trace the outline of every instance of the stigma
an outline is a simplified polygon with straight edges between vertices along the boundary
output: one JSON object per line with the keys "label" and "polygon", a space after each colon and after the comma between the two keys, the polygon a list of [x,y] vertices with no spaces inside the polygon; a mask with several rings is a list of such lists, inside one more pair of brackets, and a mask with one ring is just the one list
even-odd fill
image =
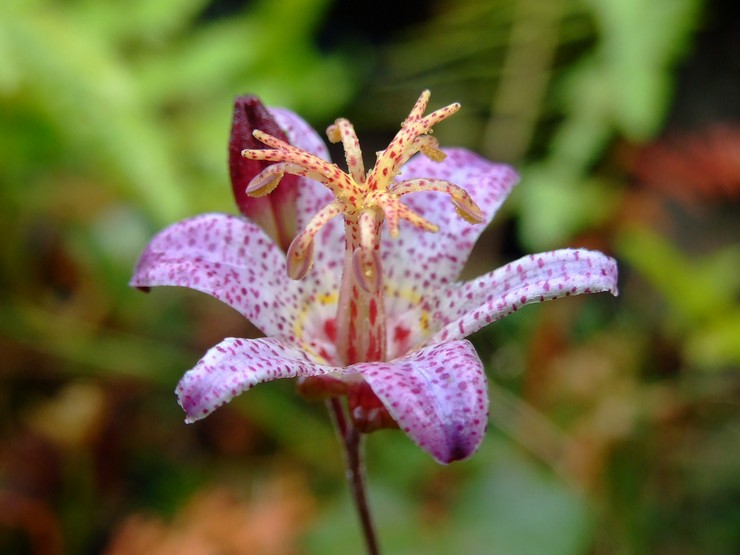
{"label": "stigma", "polygon": [[287,272],[292,279],[302,279],[312,267],[314,239],[323,226],[335,216],[342,215],[345,221],[347,248],[352,258],[352,269],[357,283],[368,292],[376,291],[381,283],[379,257],[380,233],[384,222],[391,237],[397,238],[401,219],[425,231],[436,232],[439,228],[401,202],[401,197],[415,192],[432,191],[448,194],[456,213],[470,223],[480,223],[484,220],[481,210],[465,190],[449,181],[432,178],[417,178],[405,181],[397,179],[405,163],[418,152],[436,162],[442,162],[446,157],[437,140],[431,136],[432,128],[458,111],[461,104],[453,103],[424,116],[431,94],[424,90],[386,149],[378,153],[376,163],[369,172],[365,171],[361,148],[353,125],[343,117],[327,128],[327,137],[331,143],[342,143],[348,171],[343,171],[336,165],[259,130],[253,132],[254,137],[268,148],[242,150],[243,157],[272,163],[252,179],[246,190],[247,194],[258,198],[276,189],[285,173],[315,179],[328,188],[336,198],[318,212],[292,241],[286,256]]}

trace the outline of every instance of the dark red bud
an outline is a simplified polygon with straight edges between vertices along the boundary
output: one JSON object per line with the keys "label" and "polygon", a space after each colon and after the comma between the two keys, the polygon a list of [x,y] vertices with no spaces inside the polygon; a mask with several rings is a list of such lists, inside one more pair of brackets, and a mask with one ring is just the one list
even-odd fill
{"label": "dark red bud", "polygon": [[254,221],[285,250],[289,245],[295,235],[295,226],[293,209],[290,205],[294,202],[297,177],[290,175],[284,176],[277,190],[265,197],[254,198],[247,195],[246,190],[251,180],[272,162],[247,159],[241,155],[243,149],[262,149],[267,147],[253,136],[253,131],[257,129],[288,143],[288,137],[258,97],[251,95],[246,95],[235,98],[229,149],[229,165],[232,188],[236,203],[241,213]]}
{"label": "dark red bud", "polygon": [[253,95],[246,95],[235,98],[234,109],[229,146],[229,165],[231,181],[235,199],[240,211],[245,215],[249,215],[248,205],[255,199],[248,197],[245,191],[250,181],[254,177],[271,163],[267,162],[252,160],[242,157],[241,152],[245,149],[261,149],[267,147],[253,136],[253,131],[258,129],[268,134],[287,142],[288,138],[259,98]]}

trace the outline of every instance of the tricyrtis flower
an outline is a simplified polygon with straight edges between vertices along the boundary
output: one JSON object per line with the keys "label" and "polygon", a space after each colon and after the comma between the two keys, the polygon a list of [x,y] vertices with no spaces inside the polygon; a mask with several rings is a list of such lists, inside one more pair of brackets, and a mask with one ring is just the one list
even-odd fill
{"label": "tricyrtis flower", "polygon": [[[135,286],[177,285],[193,288],[212,295],[238,310],[267,336],[261,339],[226,339],[211,350],[181,380],[176,392],[190,422],[201,418],[255,384],[279,378],[299,377],[304,394],[323,396],[347,395],[354,424],[366,432],[394,422],[437,460],[444,463],[470,456],[481,442],[486,427],[488,402],[483,365],[466,336],[527,304],[575,294],[609,291],[616,295],[616,263],[599,252],[569,249],[528,256],[469,282],[457,280],[475,242],[518,179],[512,168],[490,162],[465,149],[440,149],[431,128],[458,110],[456,103],[424,116],[430,93],[424,92],[388,147],[378,154],[374,168],[366,173],[357,137],[349,121],[340,119],[327,130],[328,138],[344,146],[348,173],[328,161],[327,151],[315,132],[294,113],[273,108],[255,119],[253,136],[261,143],[241,152],[246,160],[262,162],[251,170],[238,172],[236,193],[243,212],[249,213],[249,201],[242,193],[261,198],[277,188],[272,214],[294,214],[294,220],[271,216],[265,230],[248,218],[210,213],[177,223],[155,237],[142,255],[131,283]],[[285,135],[278,138],[261,124],[271,116]],[[232,178],[235,163],[232,139]]]}

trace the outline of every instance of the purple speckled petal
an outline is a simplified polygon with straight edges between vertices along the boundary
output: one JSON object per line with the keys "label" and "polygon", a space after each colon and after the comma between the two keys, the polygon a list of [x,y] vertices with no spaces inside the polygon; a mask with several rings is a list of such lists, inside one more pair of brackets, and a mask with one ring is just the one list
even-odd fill
{"label": "purple speckled petal", "polygon": [[130,284],[135,287],[146,288],[154,286],[181,286],[197,290],[213,296],[237,310],[268,336],[291,335],[297,343],[311,349],[316,356],[328,360],[334,359],[336,352],[331,336],[327,333],[326,322],[336,317],[336,293],[342,261],[330,260],[329,248],[316,253],[316,265],[303,280],[295,281],[288,278],[285,263],[285,255],[257,225],[243,218],[220,214],[206,214],[188,219],[171,226],[154,237],[140,258]]}
{"label": "purple speckled petal", "polygon": [[410,266],[424,270],[414,279],[421,281],[428,278],[430,268],[436,274],[435,280],[439,283],[451,282],[457,279],[477,239],[491,220],[518,180],[518,175],[511,167],[491,162],[470,151],[460,148],[442,149],[448,156],[441,164],[418,154],[403,169],[399,179],[408,180],[427,177],[449,181],[466,190],[481,209],[484,219],[482,224],[470,224],[457,215],[448,195],[434,192],[410,193],[402,199],[413,211],[440,227],[439,233],[430,233],[403,223],[399,237],[395,239],[385,236],[382,247],[384,264],[388,260],[386,273],[390,279],[396,277],[407,278],[407,275],[394,275],[400,269],[406,270]]}
{"label": "purple speckled petal", "polygon": [[580,249],[565,249],[527,256],[471,281],[454,285],[440,292],[432,315],[433,327],[439,330],[427,340],[428,344],[460,339],[469,335],[490,323],[512,313],[524,305],[567,296],[608,291],[617,296],[617,265],[613,259],[599,252]]}
{"label": "purple speckled petal", "polygon": [[314,363],[305,352],[276,338],[251,340],[234,338],[227,338],[207,352],[194,368],[187,372],[179,383],[176,391],[179,403],[186,413],[186,422],[190,423],[203,418],[239,394],[248,390],[256,384],[277,379],[322,375],[337,370],[335,368]]}
{"label": "purple speckled petal", "polygon": [[428,452],[439,462],[445,464],[471,456],[480,445],[486,429],[488,407],[487,384],[482,364],[472,345],[467,341],[455,341],[428,347],[391,362],[362,363],[354,365],[349,369],[359,371],[399,425],[420,447]]}
{"label": "purple speckled petal", "polygon": [[458,277],[476,241],[517,182],[518,176],[510,166],[493,163],[468,150],[456,148],[442,150],[448,155],[444,162],[438,163],[418,154],[403,169],[400,178],[404,180],[425,177],[447,180],[465,189],[480,207],[484,217],[484,224],[470,224],[457,215],[447,194],[429,192],[413,193],[403,197],[403,201],[415,212],[439,226],[439,233],[429,233],[402,222],[400,235],[395,240],[384,234],[382,250],[386,289],[386,313],[389,323],[388,351],[390,356],[399,356],[428,336],[426,328],[429,303],[440,286],[453,283]]}
{"label": "purple speckled petal", "polygon": [[233,307],[269,336],[281,333],[292,325],[291,314],[284,309],[289,300],[284,293],[290,289],[285,271],[284,254],[264,233],[257,225],[243,218],[220,214],[205,214],[181,221],[167,228],[154,237],[140,257],[130,284],[135,287],[168,286],[183,286],[206,293]]}

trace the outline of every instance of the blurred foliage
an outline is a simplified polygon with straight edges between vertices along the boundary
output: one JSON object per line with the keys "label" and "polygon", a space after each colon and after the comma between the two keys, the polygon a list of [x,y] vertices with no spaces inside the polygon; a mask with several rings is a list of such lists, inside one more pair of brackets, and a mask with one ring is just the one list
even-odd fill
{"label": "blurred foliage", "polygon": [[[206,21],[199,17],[208,5],[204,0],[166,0],[162,2],[22,1],[4,2],[0,14],[0,86],[3,102],[3,170],[9,184],[35,185],[37,195],[45,195],[41,175],[45,166],[104,182],[105,189],[140,205],[158,225],[200,210],[225,206],[228,196],[218,185],[226,174],[222,157],[211,145],[222,143],[230,118],[230,98],[249,89],[275,104],[290,106],[310,117],[324,116],[351,92],[345,63],[339,56],[321,56],[310,41],[325,4],[322,0],[293,0],[285,2],[260,2],[234,17]],[[31,166],[21,163],[33,157],[40,163]],[[26,199],[27,190],[8,200]],[[209,199],[219,190],[217,202]]]}
{"label": "blurred foliage", "polygon": [[[699,0],[661,0],[652,2],[601,0],[555,0],[544,3],[532,0],[465,1],[439,4],[439,16],[418,28],[388,53],[388,70],[379,92],[394,88],[409,96],[422,87],[430,87],[446,96],[466,98],[467,119],[464,115],[452,124],[450,134],[462,137],[462,143],[478,150],[491,159],[505,160],[518,164],[529,158],[517,196],[521,238],[526,246],[537,250],[561,245],[575,234],[608,218],[615,195],[607,177],[591,170],[616,134],[631,140],[645,140],[656,134],[669,106],[674,61],[684,51],[698,19]],[[541,127],[543,144],[532,144],[532,139]]]}
{"label": "blurred foliage", "polygon": [[[443,145],[462,145],[517,165],[524,177],[513,198],[477,247],[466,272],[474,276],[531,249],[578,245],[605,250],[619,259],[622,297],[595,296],[530,307],[473,336],[491,379],[491,430],[480,452],[469,462],[440,468],[399,433],[383,432],[367,437],[368,468],[382,546],[390,553],[552,554],[556,555],[737,553],[740,548],[739,291],[740,123],[717,113],[698,127],[675,129],[675,105],[687,110],[710,99],[691,97],[676,105],[678,62],[702,65],[733,43],[725,5],[697,0],[552,0],[464,0],[457,2],[359,3],[356,9],[403,13],[409,22],[372,29],[379,17],[348,21],[336,1],[304,0],[235,2],[199,0],[5,0],[0,7],[0,384],[0,553],[251,553],[351,553],[358,552],[359,532],[342,479],[342,457],[322,408],[297,399],[290,383],[266,384],[188,428],[171,393],[178,379],[206,349],[226,336],[252,336],[258,332],[230,309],[194,292],[167,289],[144,295],[127,287],[132,265],[153,232],[182,217],[206,211],[234,211],[225,163],[232,98],[244,92],[258,93],[270,104],[291,107],[320,128],[340,114],[353,119],[368,154],[384,145],[421,89],[432,88],[435,107],[459,99],[465,108],[436,132]],[[737,68],[719,66],[729,74],[702,73],[698,90],[740,86]]]}
{"label": "blurred foliage", "polygon": [[667,309],[661,320],[662,331],[670,336],[671,340],[683,346],[683,357],[691,364],[701,367],[719,369],[740,363],[740,305],[736,301],[740,293],[740,245],[735,244],[724,248],[702,260],[689,262],[667,242],[651,231],[639,228],[625,231],[620,242],[620,250],[625,260],[646,277],[653,287],[662,293]]}

